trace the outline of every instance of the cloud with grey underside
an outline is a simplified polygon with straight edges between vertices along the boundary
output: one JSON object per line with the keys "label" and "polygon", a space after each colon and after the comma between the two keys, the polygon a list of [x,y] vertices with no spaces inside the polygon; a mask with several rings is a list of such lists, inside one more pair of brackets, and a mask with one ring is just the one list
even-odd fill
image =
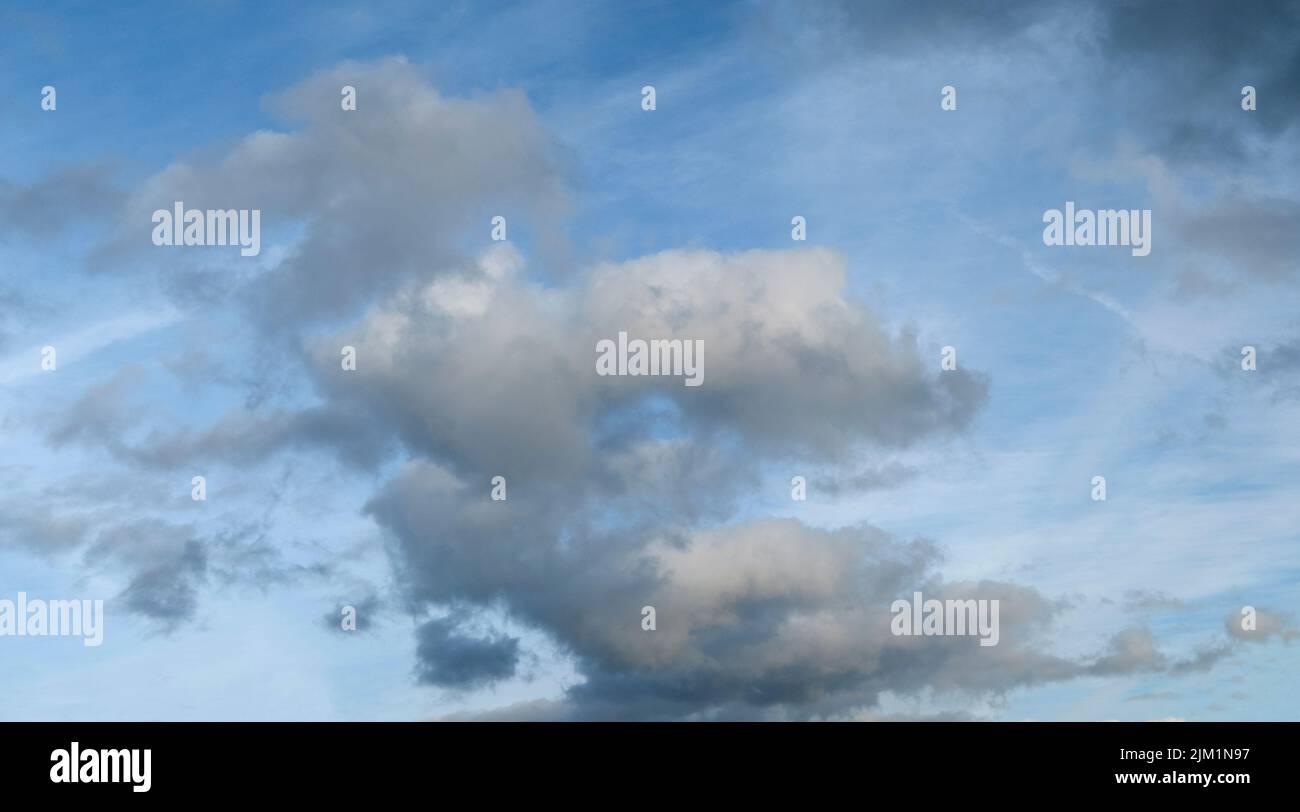
{"label": "cloud with grey underside", "polygon": [[[840,481],[851,491],[916,475],[889,462],[889,454],[959,436],[978,420],[994,381],[978,370],[939,371],[915,328],[897,327],[849,293],[849,262],[834,250],[673,250],[553,272],[536,269],[510,244],[469,251],[464,238],[503,204],[541,232],[558,229],[567,200],[563,155],[521,93],[507,91],[469,99],[444,96],[407,62],[395,59],[333,68],[268,102],[286,129],[249,134],[214,161],[196,155],[170,165],[121,199],[119,228],[94,253],[91,273],[164,274],[133,233],[171,200],[263,210],[264,223],[294,223],[299,233],[292,245],[222,291],[267,345],[286,351],[275,375],[296,377],[313,404],[253,404],[200,427],[142,431],[135,370],[120,370],[50,423],[49,443],[103,447],[121,463],[142,471],[175,470],[199,458],[250,467],[276,454],[333,453],[343,465],[373,474],[394,462],[363,508],[384,534],[403,606],[454,611],[419,623],[412,642],[415,679],[424,685],[475,689],[513,677],[527,654],[523,639],[476,624],[478,610],[494,610],[556,643],[583,679],[557,699],[528,706],[527,715],[574,719],[834,718],[877,705],[882,695],[950,691],[985,696],[1058,680],[1208,669],[1227,649],[1172,660],[1143,627],[1124,628],[1087,657],[1050,654],[1062,605],[1025,584],[945,579],[936,543],[896,537],[867,523],[826,530],[795,519],[746,516],[746,507],[773,479],[787,484],[792,466],[815,467],[813,482]],[[593,369],[595,342],[621,333],[703,341],[704,385],[686,388],[680,378],[600,377]],[[974,638],[895,637],[888,605],[916,589],[933,598],[1000,600],[1000,644],[982,648]],[[124,599],[137,611],[184,619],[194,613],[195,587],[213,576],[213,548],[177,543],[168,548],[163,571],[135,564]],[[366,115],[339,115],[336,88],[348,82],[365,94]],[[341,346],[356,347],[356,371],[339,367]],[[488,498],[495,475],[509,483],[505,502]],[[657,630],[641,629],[641,607],[657,609]]]}

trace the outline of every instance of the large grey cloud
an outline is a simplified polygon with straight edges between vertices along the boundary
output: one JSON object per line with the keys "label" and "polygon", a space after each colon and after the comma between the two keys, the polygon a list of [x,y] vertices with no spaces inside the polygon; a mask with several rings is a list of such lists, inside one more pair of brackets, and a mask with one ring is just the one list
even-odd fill
{"label": "large grey cloud", "polygon": [[[920,356],[915,335],[887,332],[869,310],[845,296],[845,263],[830,251],[672,252],[586,270],[561,289],[530,282],[513,250],[499,247],[483,255],[477,276],[436,279],[375,307],[356,325],[311,345],[318,381],[328,400],[392,426],[415,458],[373,498],[368,510],[392,535],[394,564],[408,600],[436,606],[503,607],[513,620],[551,636],[576,658],[587,681],[568,696],[573,716],[662,718],[699,715],[830,714],[873,703],[881,692],[923,685],[988,690],[1080,673],[1082,666],[1033,652],[1027,641],[1055,612],[1049,601],[1010,584],[943,584],[928,572],[936,557],[927,543],[897,544],[871,527],[831,534],[788,521],[721,525],[761,480],[764,466],[790,460],[842,461],[856,477],[859,454],[905,446],[961,430],[986,398],[987,380],[973,372],[943,373]],[[1025,643],[965,659],[970,646],[942,644],[946,654],[888,634],[888,602],[922,584],[955,595],[1001,596],[1005,623],[1026,630]],[[445,686],[477,685],[513,674],[517,642],[462,633],[455,614],[420,627],[420,679]],[[686,388],[681,378],[604,378],[595,374],[596,341],[618,334],[704,340],[704,385]],[[661,628],[649,635],[640,628],[640,607],[658,606]],[[339,347],[356,346],[357,371],[340,369]],[[489,479],[507,476],[508,499],[491,501]]]}
{"label": "large grey cloud", "polygon": [[[892,471],[883,455],[962,432],[988,398],[989,378],[971,370],[941,372],[913,329],[895,327],[848,292],[846,261],[833,251],[668,251],[537,279],[510,246],[482,252],[488,215],[510,206],[542,233],[564,198],[552,144],[521,96],[508,93],[470,100],[444,98],[401,60],[341,67],[286,93],[272,108],[299,125],[286,132],[253,134],[216,158],[197,156],[170,167],[133,192],[123,211],[121,235],[97,257],[103,270],[157,255],[143,241],[150,212],[180,198],[193,205],[262,208],[266,228],[290,223],[303,230],[289,250],[227,277],[211,296],[229,296],[253,313],[258,334],[300,349],[309,369],[312,405],[256,404],[200,428],[167,426],[128,402],[138,390],[129,369],[78,400],[49,433],[55,444],[94,444],[139,467],[175,468],[201,458],[251,466],[275,452],[332,449],[348,464],[371,471],[400,454],[406,461],[377,491],[365,509],[388,535],[394,573],[407,606],[453,613],[421,624],[416,635],[417,679],[439,686],[474,687],[511,677],[524,653],[519,639],[474,631],[475,611],[490,608],[558,643],[585,680],[556,702],[529,710],[571,718],[836,718],[870,708],[887,692],[964,691],[984,695],[1054,680],[1202,667],[1219,655],[1172,662],[1141,629],[1123,631],[1090,658],[1051,655],[1050,633],[1061,607],[1031,588],[1006,582],[945,580],[933,543],[899,540],[867,524],[828,531],[795,520],[746,517],[774,477],[785,489],[791,465],[816,465],[818,481],[863,487],[863,471]],[[193,616],[192,586],[234,560],[257,571],[247,545],[190,546],[183,532],[144,563],[122,558],[122,543],[91,547],[132,574],[125,595],[133,609],[160,618]],[[929,596],[1001,600],[1001,644],[982,648],[974,639],[893,637],[888,604],[918,588]],[[680,378],[599,377],[594,369],[596,341],[619,333],[705,342],[704,385],[686,388]],[[342,83],[361,91],[356,115],[337,109]],[[177,271],[196,281],[217,269],[183,258]],[[510,497],[491,501],[489,479],[506,475]],[[640,608],[657,607],[659,629],[642,631]],[[357,371],[340,369],[343,345],[357,347]],[[277,358],[266,375],[299,372]]]}
{"label": "large grey cloud", "polygon": [[[490,503],[422,464],[407,469],[373,502],[372,512],[393,531],[412,595],[436,603],[463,601],[503,604],[518,621],[546,631],[574,655],[585,680],[550,709],[560,719],[832,718],[875,705],[884,691],[907,696],[942,691],[982,695],[1055,680],[1203,667],[1218,657],[1211,654],[1203,664],[1170,661],[1142,629],[1127,630],[1094,656],[1076,661],[1047,654],[1052,623],[1064,607],[1029,588],[1002,582],[946,582],[937,574],[938,554],[931,543],[900,541],[866,525],[828,532],[790,519],[754,520],[705,529],[637,533],[601,532],[588,521],[571,521],[562,537],[534,524],[531,504]],[[1001,641],[984,648],[970,637],[895,637],[889,630],[890,602],[915,590],[939,599],[998,599],[1001,603]],[[640,626],[642,605],[657,607],[657,630],[645,631]]]}
{"label": "large grey cloud", "polygon": [[[846,265],[827,250],[746,253],[670,252],[593,269],[563,291],[522,280],[516,257],[506,249],[490,252],[482,262],[483,275],[471,281],[440,281],[410,292],[371,312],[359,325],[313,347],[318,377],[332,397],[351,404],[360,401],[398,426],[409,447],[446,459],[458,472],[544,474],[552,481],[578,475],[586,468],[605,465],[656,425],[703,444],[740,441],[750,456],[787,455],[839,458],[863,446],[904,447],[922,438],[962,430],[987,397],[987,379],[966,370],[943,373],[922,357],[914,334],[889,335],[870,311],[845,296]],[[637,337],[702,340],[705,384],[688,388],[680,377],[602,377],[595,374],[596,343],[621,332]],[[359,364],[355,374],[339,370],[339,347],[356,346]],[[618,421],[629,412],[648,421]]]}
{"label": "large grey cloud", "polygon": [[[178,275],[199,287],[209,277],[237,276],[239,296],[268,330],[348,314],[404,282],[454,270],[464,259],[462,243],[468,233],[488,234],[492,215],[507,214],[543,226],[564,211],[565,199],[558,172],[559,153],[521,93],[511,90],[467,100],[442,95],[405,59],[393,58],[371,63],[344,63],[268,100],[268,110],[286,129],[252,133],[225,152],[202,151],[169,166],[136,189],[121,209],[119,235],[97,253],[100,266],[132,266],[146,259],[174,280]],[[209,267],[211,252],[177,252],[149,245],[152,212],[179,200],[198,208],[245,208],[262,210],[263,241],[299,233],[291,251],[263,271],[238,273],[240,266]],[[357,88],[357,111],[340,109],[340,88],[346,85]],[[225,284],[213,291],[219,295],[230,292]]]}

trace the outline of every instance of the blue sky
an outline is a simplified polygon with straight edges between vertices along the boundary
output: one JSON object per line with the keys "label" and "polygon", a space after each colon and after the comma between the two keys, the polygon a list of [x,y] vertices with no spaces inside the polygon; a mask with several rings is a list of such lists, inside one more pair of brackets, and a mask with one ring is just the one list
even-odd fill
{"label": "blue sky", "polygon": [[[106,644],[8,637],[0,719],[418,719],[494,713],[514,718],[700,718],[1295,719],[1297,573],[1295,429],[1300,392],[1297,8],[1033,3],[960,10],[943,3],[808,4],[210,4],[10,5],[0,81],[0,439],[0,592],[106,598]],[[899,650],[869,634],[875,607],[922,585],[1019,599],[996,658],[971,649]],[[701,395],[602,384],[590,371],[590,330],[659,325],[665,296],[714,351]],[[263,210],[259,257],[149,246],[149,210],[185,200]],[[1153,251],[1043,245],[1042,213],[1070,200],[1085,208],[1152,209]],[[511,472],[505,520],[467,502],[496,470]],[[871,592],[877,557],[917,561],[887,594]],[[662,620],[652,647],[621,600],[658,604]],[[1247,604],[1267,613],[1262,634],[1233,633],[1226,621]],[[342,603],[363,606],[364,628],[343,634],[327,622]],[[358,376],[333,373],[339,344],[361,346]],[[961,377],[945,384],[937,363],[942,346],[956,347]],[[866,576],[828,587],[819,561]],[[337,86],[358,86],[358,110],[339,116]],[[508,216],[509,246],[487,239],[493,213]],[[812,483],[806,503],[788,499],[793,474]],[[189,499],[195,472],[208,477],[208,502]],[[808,218],[807,243],[790,241],[792,216]],[[39,369],[44,345],[58,348],[58,371]],[[1241,109],[1242,85],[1259,88],[1258,110]],[[1245,344],[1259,348],[1258,370],[1239,368]],[[1107,477],[1107,501],[1090,499],[1092,476]],[[39,107],[45,84],[57,86],[57,111]],[[957,110],[940,110],[942,86],[957,88]],[[657,109],[640,109],[645,84],[656,86]]]}

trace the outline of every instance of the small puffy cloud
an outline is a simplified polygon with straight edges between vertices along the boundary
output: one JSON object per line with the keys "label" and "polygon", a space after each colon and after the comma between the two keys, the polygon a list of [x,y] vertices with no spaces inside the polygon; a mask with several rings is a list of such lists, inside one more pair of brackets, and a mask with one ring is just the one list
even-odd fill
{"label": "small puffy cloud", "polygon": [[514,675],[519,659],[519,640],[506,636],[476,637],[459,632],[457,618],[442,618],[425,622],[417,630],[417,678],[420,683],[447,688],[466,689],[481,687]]}

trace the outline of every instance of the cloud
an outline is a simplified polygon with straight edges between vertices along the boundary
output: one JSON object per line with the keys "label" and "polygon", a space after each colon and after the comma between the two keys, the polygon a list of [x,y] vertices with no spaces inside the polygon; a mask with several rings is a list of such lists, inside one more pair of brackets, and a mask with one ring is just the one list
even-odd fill
{"label": "cloud", "polygon": [[[970,370],[943,373],[921,358],[915,334],[888,335],[871,312],[843,295],[846,270],[843,260],[830,251],[666,252],[624,263],[599,265],[564,289],[547,288],[519,278],[518,258],[501,248],[486,255],[480,275],[465,282],[437,281],[372,310],[360,324],[312,348],[317,377],[333,401],[386,417],[409,448],[445,460],[455,471],[568,479],[604,465],[608,454],[635,448],[650,429],[691,437],[696,444],[724,446],[730,438],[744,444],[749,455],[819,455],[834,463],[865,447],[906,447],[925,438],[959,432],[987,398],[988,379]],[[619,334],[704,341],[704,386],[685,387],[681,378],[601,377],[594,373],[596,343]],[[356,374],[339,372],[338,353],[343,344],[358,348]],[[621,422],[629,414],[646,420]]]}
{"label": "cloud", "polygon": [[177,470],[188,465],[209,465],[220,462],[238,465],[260,462],[272,454],[288,450],[332,449],[344,462],[362,469],[372,469],[394,449],[379,432],[369,430],[363,415],[349,413],[338,407],[313,407],[294,409],[241,409],[228,412],[205,428],[166,424],[176,419],[162,410],[148,405],[149,372],[139,364],[127,364],[105,379],[88,387],[74,402],[61,410],[46,436],[55,449],[70,444],[105,449],[118,460],[139,467],[160,470]]}
{"label": "cloud", "polygon": [[119,596],[127,610],[161,622],[170,629],[193,618],[197,605],[197,585],[206,571],[207,559],[203,546],[195,540],[188,540],[180,554],[155,566],[151,566],[133,577],[125,590]]}
{"label": "cloud", "polygon": [[41,510],[39,505],[10,500],[5,503],[0,513],[0,543],[5,549],[20,550],[47,557],[57,557],[79,547],[96,524],[96,516],[71,514],[56,510]]}
{"label": "cloud", "polygon": [[1110,676],[1124,674],[1167,671],[1171,673],[1186,673],[1206,670],[1229,652],[1226,646],[1219,646],[1201,650],[1190,659],[1174,662],[1170,661],[1159,651],[1149,630],[1141,627],[1122,630],[1111,638],[1106,651],[1085,667],[1085,673],[1097,676]]}
{"label": "cloud", "polygon": [[[292,397],[265,403],[255,396],[200,426],[174,423],[142,397],[145,372],[128,365],[75,400],[48,432],[52,445],[104,447],[127,465],[168,471],[203,459],[252,468],[276,454],[330,453],[377,485],[364,513],[384,530],[401,601],[416,617],[445,612],[415,630],[416,681],[457,691],[485,687],[514,676],[527,652],[523,639],[483,630],[478,616],[491,609],[558,646],[583,680],[559,697],[487,715],[582,719],[849,718],[873,715],[883,695],[999,696],[1017,688],[1080,678],[1201,671],[1226,654],[1223,646],[1172,660],[1144,627],[1121,630],[1091,656],[1058,657],[1050,643],[1064,606],[1026,584],[945,579],[937,544],[860,523],[834,529],[752,515],[771,473],[799,464],[826,493],[891,486],[915,474],[891,455],[958,436],[975,424],[989,399],[991,378],[975,370],[940,371],[918,328],[897,326],[854,296],[848,259],[833,250],[673,250],[577,267],[529,267],[512,243],[480,252],[491,214],[506,213],[541,243],[554,238],[567,200],[559,151],[521,93],[507,91],[462,100],[442,95],[403,59],[339,66],[268,101],[285,130],[252,133],[226,150],[194,154],[151,177],[122,203],[117,234],[95,256],[98,271],[166,270],[184,304],[234,302],[258,340],[248,374],[257,387],[278,376]],[[287,563],[257,521],[199,535],[186,525],[139,519],[67,544],[126,580],[125,606],[166,625],[194,617],[199,585],[237,581],[265,586],[330,570]],[[261,208],[268,249],[256,263],[226,269],[218,260],[158,253],[145,243],[150,212],[175,200],[194,206]],[[1002,627],[998,646],[984,647],[970,637],[896,637],[889,632],[890,603],[917,590],[932,598],[998,599]],[[704,385],[687,388],[679,377],[601,377],[594,370],[596,342],[620,334],[703,341]],[[1002,30],[1015,37],[1036,25],[1037,4],[993,13],[959,10],[957,28],[978,39]],[[338,88],[358,87],[357,114],[338,109]],[[489,498],[491,477],[508,479],[508,499]],[[895,29],[912,37],[926,30],[923,14]],[[657,607],[657,630],[640,628],[645,604]],[[343,346],[357,348],[356,371],[340,367]],[[183,355],[171,365],[182,374],[205,359]],[[183,291],[217,273],[221,281]]]}
{"label": "cloud", "polygon": [[1261,106],[1251,123],[1277,136],[1293,124],[1300,109],[1300,3],[1289,0],[1280,3],[1237,6],[1214,3],[1199,4],[1193,8],[1171,0],[1137,4],[1099,3],[1102,56],[1112,65],[1113,72],[1145,77],[1143,81],[1125,82],[1137,95],[1132,100],[1143,105],[1155,132],[1163,134],[1163,147],[1172,155],[1205,160],[1243,156],[1247,151],[1245,118],[1240,126],[1224,126],[1224,117],[1212,115],[1215,108],[1239,109],[1237,93],[1242,85],[1254,84],[1269,107]]}
{"label": "cloud", "polygon": [[[491,607],[559,644],[583,679],[561,698],[520,712],[566,718],[837,718],[870,712],[884,693],[953,692],[994,696],[1019,687],[1089,676],[1168,672],[1209,666],[1216,652],[1170,661],[1145,629],[1124,630],[1092,657],[1070,659],[1050,654],[1049,631],[1061,606],[1029,587],[1000,581],[947,581],[938,573],[938,548],[924,540],[903,541],[867,524],[827,530],[793,520],[740,518],[768,470],[794,462],[812,463],[827,490],[878,487],[906,479],[913,471],[880,455],[957,435],[971,425],[988,399],[989,377],[972,370],[941,372],[912,328],[895,329],[848,293],[848,264],[830,249],[736,251],[674,250],[547,275],[528,272],[521,253],[505,244],[468,259],[461,244],[502,201],[538,215],[564,201],[552,144],[521,97],[507,93],[467,101],[444,98],[402,61],[335,69],[272,101],[271,109],[298,128],[248,136],[219,160],[178,162],[132,193],[126,223],[136,224],[172,199],[255,206],[301,229],[291,247],[231,283],[262,329],[300,348],[313,385],[312,404],[229,411],[205,428],[157,429],[127,441],[140,422],[128,370],[78,401],[50,435],[55,442],[102,444],[131,464],[167,469],[200,458],[254,465],[274,453],[330,449],[351,467],[374,471],[398,454],[407,459],[367,502],[366,513],[388,532],[395,575],[408,605],[452,611],[416,629],[417,681],[461,691],[513,677],[525,651],[519,638],[477,631],[476,614]],[[930,596],[1000,600],[1000,645],[984,648],[970,638],[898,638],[888,632],[890,602],[919,588]],[[619,334],[703,341],[704,386],[686,387],[676,378],[600,377],[594,368],[596,342]],[[141,570],[126,593],[137,610],[163,617],[193,614],[186,586],[218,565],[174,557],[170,592],[162,571]],[[337,111],[337,87],[356,84],[366,116]],[[508,479],[508,500],[491,501],[488,482],[498,474]],[[659,627],[651,633],[639,627],[642,605],[657,606]],[[355,372],[338,364],[342,346],[357,348]],[[132,254],[126,234],[100,260]]]}
{"label": "cloud", "polygon": [[1174,221],[1177,244],[1193,254],[1220,258],[1247,276],[1268,280],[1293,278],[1300,270],[1300,200],[1261,196],[1250,199],[1219,199]]}
{"label": "cloud", "polygon": [[[374,618],[387,609],[385,601],[376,593],[370,592],[359,600],[339,600],[336,608],[323,616],[322,622],[326,628],[334,632],[345,634],[368,630],[374,626]],[[345,607],[351,607],[355,612],[355,629],[343,629],[343,611]]]}
{"label": "cloud", "polygon": [[1145,589],[1126,590],[1123,597],[1125,608],[1131,610],[1176,610],[1181,609],[1185,606],[1184,602],[1162,591]]}
{"label": "cloud", "polygon": [[448,688],[463,689],[481,687],[514,675],[519,658],[519,642],[517,638],[505,636],[473,637],[458,632],[459,623],[454,617],[426,621],[417,630],[417,678],[420,683]]}
{"label": "cloud", "polygon": [[[573,656],[585,681],[566,692],[564,710],[567,719],[824,718],[875,705],[882,693],[915,694],[928,690],[982,694],[1082,676],[1156,672],[1173,667],[1143,629],[1120,634],[1096,657],[1076,661],[1045,654],[1046,631],[1061,607],[1029,588],[1004,582],[946,582],[936,574],[937,552],[927,541],[902,542],[866,525],[834,531],[813,528],[791,519],[752,520],[709,529],[667,528],[649,531],[604,530],[586,516],[549,526],[530,502],[490,502],[484,488],[470,488],[425,463],[414,463],[391,481],[371,504],[371,513],[395,535],[395,559],[412,598],[434,604],[502,606],[513,620],[548,634]],[[936,598],[997,599],[1001,601],[1001,641],[983,648],[973,638],[893,637],[889,604],[917,588]],[[642,630],[640,608],[646,604],[657,608],[657,630]]]}
{"label": "cloud", "polygon": [[918,469],[896,462],[884,464],[853,472],[847,475],[818,476],[812,480],[814,490],[834,496],[846,493],[862,492],[895,488],[915,478],[919,473]]}
{"label": "cloud", "polygon": [[526,701],[484,711],[459,712],[445,715],[436,720],[444,722],[468,722],[472,721],[493,722],[551,722],[562,721],[569,717],[569,708],[566,702],[554,700],[539,699]]}
{"label": "cloud", "polygon": [[[267,588],[292,582],[325,577],[334,571],[328,561],[300,563],[287,557],[282,540],[272,544],[260,523],[224,517],[209,521],[206,528],[164,517],[161,510],[145,510],[120,493],[106,498],[94,492],[93,483],[87,482],[61,490],[48,490],[38,496],[19,494],[0,506],[0,549],[17,550],[42,556],[87,575],[103,576],[106,584],[122,584],[115,597],[121,609],[147,618],[169,632],[195,619],[202,589],[207,586]],[[145,485],[141,498],[160,508],[157,488]]]}
{"label": "cloud", "polygon": [[1238,609],[1229,613],[1224,622],[1224,628],[1233,639],[1250,642],[1263,642],[1275,636],[1285,642],[1300,638],[1300,630],[1292,624],[1290,616],[1263,609],[1256,609],[1254,630],[1243,629],[1243,616]]}
{"label": "cloud", "polygon": [[[199,153],[171,165],[143,183],[122,207],[118,236],[97,252],[96,266],[109,269],[143,261],[164,266],[166,278],[237,274],[239,295],[260,326],[271,332],[349,314],[411,280],[424,280],[456,270],[465,260],[460,246],[468,233],[489,234],[491,216],[505,213],[544,231],[566,208],[557,150],[521,92],[506,90],[469,99],[443,96],[405,59],[391,58],[369,63],[344,63],[266,101],[269,113],[292,129],[251,133],[223,154]],[[179,201],[196,208],[261,209],[264,261],[211,269],[212,252],[177,252],[149,245],[152,212]],[[340,87],[355,86],[359,108],[353,112],[340,110]],[[264,247],[278,239],[289,246],[280,253]]]}
{"label": "cloud", "polygon": [[14,235],[25,238],[46,240],[75,225],[102,219],[106,212],[116,211],[126,196],[114,182],[110,168],[100,165],[73,165],[56,170],[51,174],[33,182],[18,184],[0,178],[0,233],[7,238]]}

